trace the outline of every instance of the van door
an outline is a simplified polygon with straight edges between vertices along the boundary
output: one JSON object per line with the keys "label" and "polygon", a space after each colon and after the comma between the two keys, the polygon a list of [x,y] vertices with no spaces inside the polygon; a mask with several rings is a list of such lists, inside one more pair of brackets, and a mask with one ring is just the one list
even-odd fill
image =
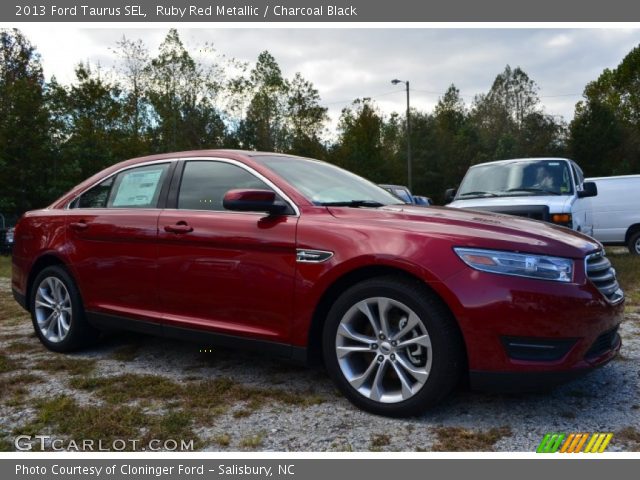
{"label": "van door", "polygon": [[580,167],[575,162],[571,161],[571,168],[574,181],[574,189],[575,195],[571,209],[573,221],[573,229],[590,236],[593,236],[593,215],[591,205],[591,198],[580,198],[577,192],[583,190],[584,179],[584,175]]}

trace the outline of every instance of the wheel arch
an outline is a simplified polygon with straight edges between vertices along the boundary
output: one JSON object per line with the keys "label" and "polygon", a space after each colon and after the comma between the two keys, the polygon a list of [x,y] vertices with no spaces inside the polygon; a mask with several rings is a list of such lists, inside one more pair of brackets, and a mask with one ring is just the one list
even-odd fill
{"label": "wheel arch", "polygon": [[430,292],[442,303],[453,319],[461,338],[465,356],[464,361],[466,366],[467,362],[466,345],[463,338],[460,326],[451,308],[440,293],[431,285],[410,271],[396,266],[378,264],[358,267],[343,273],[329,284],[324,290],[314,309],[308,333],[307,348],[307,362],[313,365],[318,365],[322,363],[322,331],[328,312],[333,304],[343,292],[352,286],[364,280],[376,277],[398,275],[414,281],[420,282],[423,287]]}
{"label": "wheel arch", "polygon": [[636,223],[629,226],[625,234],[625,245],[626,243],[627,245],[630,240],[631,236],[638,232],[640,232],[640,223]]}
{"label": "wheel arch", "polygon": [[46,268],[52,266],[62,266],[73,278],[73,276],[63,259],[56,254],[48,252],[49,253],[42,254],[33,264],[29,272],[26,286],[25,297],[28,311],[30,311],[30,301],[34,282],[39,273]]}

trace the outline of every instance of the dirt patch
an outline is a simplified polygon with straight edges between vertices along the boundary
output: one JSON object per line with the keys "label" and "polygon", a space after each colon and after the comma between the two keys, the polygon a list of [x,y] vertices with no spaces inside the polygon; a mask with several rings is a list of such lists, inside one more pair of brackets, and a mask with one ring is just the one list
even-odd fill
{"label": "dirt patch", "polygon": [[488,430],[474,430],[457,427],[443,427],[435,429],[437,440],[433,447],[432,451],[492,451],[498,441],[505,437],[511,436],[512,433],[509,427],[492,428]]}

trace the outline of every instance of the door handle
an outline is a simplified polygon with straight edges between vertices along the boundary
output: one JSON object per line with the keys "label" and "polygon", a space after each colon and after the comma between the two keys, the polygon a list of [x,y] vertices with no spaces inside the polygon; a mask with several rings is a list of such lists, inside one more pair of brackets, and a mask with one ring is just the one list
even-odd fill
{"label": "door handle", "polygon": [[78,221],[80,222],[76,222],[70,223],[70,227],[75,230],[77,231],[81,231],[86,230],[89,226],[86,222],[82,221]]}
{"label": "door handle", "polygon": [[192,227],[185,222],[180,222],[180,223],[173,225],[168,225],[164,227],[165,232],[179,234],[184,234],[189,233],[193,231],[193,227]]}

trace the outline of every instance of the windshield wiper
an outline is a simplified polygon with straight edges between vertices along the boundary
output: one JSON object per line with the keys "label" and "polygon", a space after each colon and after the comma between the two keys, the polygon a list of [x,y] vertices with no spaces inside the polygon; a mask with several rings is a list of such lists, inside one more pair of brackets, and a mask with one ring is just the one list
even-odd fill
{"label": "windshield wiper", "polygon": [[483,195],[493,197],[497,197],[498,195],[492,192],[484,191],[473,191],[471,192],[466,192],[462,194],[460,194],[460,197],[464,197],[473,195],[477,195],[478,196]]}
{"label": "windshield wiper", "polygon": [[506,192],[525,192],[542,193],[552,195],[560,195],[560,193],[550,190],[540,188],[536,188],[532,187],[533,188],[512,188],[505,191]]}
{"label": "windshield wiper", "polygon": [[363,207],[376,208],[384,206],[385,204],[372,200],[351,200],[347,201],[323,202],[319,203],[323,206],[334,207],[349,207],[358,208]]}

